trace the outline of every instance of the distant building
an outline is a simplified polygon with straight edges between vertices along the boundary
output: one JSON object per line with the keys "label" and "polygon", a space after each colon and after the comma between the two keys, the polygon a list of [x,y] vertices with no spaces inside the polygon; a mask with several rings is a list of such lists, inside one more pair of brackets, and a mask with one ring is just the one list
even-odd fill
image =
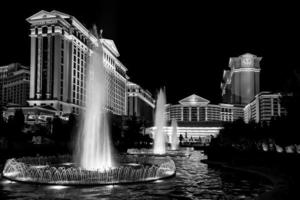
{"label": "distant building", "polygon": [[138,85],[134,83],[130,82],[127,82],[127,115],[130,116],[135,116],[147,122],[152,122],[153,120],[153,116],[154,112],[155,102],[153,98],[151,93],[147,90],[145,90]]}
{"label": "distant building", "polygon": [[[28,101],[31,106],[43,106],[48,105],[63,113],[78,113],[85,106],[86,90],[87,64],[93,48],[99,40],[80,23],[75,17],[55,10],[50,12],[43,10],[26,19],[31,25],[30,31],[31,45],[30,87],[30,100]],[[119,53],[113,41],[108,39],[101,38],[100,41],[103,46],[103,59],[107,74],[108,94],[106,109],[117,115],[122,115],[126,114],[126,83],[128,78],[126,74],[127,70],[125,66],[118,60]]]}
{"label": "distant building", "polygon": [[[166,118],[169,124],[164,128],[167,134],[170,142],[173,128],[171,124],[172,119],[176,119],[178,125],[177,132],[178,136],[181,135],[187,140],[192,141],[194,140],[201,141],[205,143],[209,143],[212,137],[215,137],[223,127],[224,122],[231,122],[240,118],[244,117],[243,106],[235,106],[231,104],[210,104],[210,101],[197,95],[193,94],[179,101],[179,104],[174,105],[168,104],[166,106]],[[153,134],[155,127],[151,127],[148,131]]]}
{"label": "distant building", "polygon": [[246,123],[253,121],[257,123],[265,122],[269,123],[272,118],[277,117],[283,116],[287,114],[287,112],[281,102],[281,94],[279,93],[262,92],[258,94],[257,94],[253,100],[248,104],[245,106],[244,111],[244,119]]}
{"label": "distant building", "polygon": [[173,105],[168,105],[166,109],[167,120],[172,121],[170,120],[175,119],[179,122],[206,122],[233,121],[239,118],[243,118],[243,107],[239,106],[235,106],[231,104],[220,104],[216,105],[214,104],[210,104],[210,101],[197,95],[193,94],[179,101],[179,104]]}
{"label": "distant building", "polygon": [[5,66],[0,66],[0,105],[2,105],[13,104],[22,106],[27,105],[27,101],[29,97],[29,90],[30,74],[29,67],[21,65],[22,64],[17,63],[13,63]]}
{"label": "distant building", "polygon": [[[191,140],[197,139],[198,140],[205,141],[205,143],[209,143],[212,137],[215,137],[223,127],[224,122],[231,122],[240,118],[243,118],[244,114],[243,111],[243,107],[239,106],[235,106],[230,104],[210,104],[210,101],[197,95],[193,94],[179,101],[179,104],[173,105],[170,104],[166,105],[166,118],[169,124],[164,128],[170,140],[172,132],[171,121],[175,118],[178,124],[177,134],[182,136]],[[148,131],[153,134],[155,127],[151,127]]]}
{"label": "distant building", "polygon": [[229,65],[230,70],[224,70],[223,75],[223,80],[221,84],[222,96],[223,99],[222,102],[237,105],[245,105],[249,103],[260,91],[260,62],[263,57],[258,57],[254,55],[248,53],[238,57],[234,57],[230,58]]}

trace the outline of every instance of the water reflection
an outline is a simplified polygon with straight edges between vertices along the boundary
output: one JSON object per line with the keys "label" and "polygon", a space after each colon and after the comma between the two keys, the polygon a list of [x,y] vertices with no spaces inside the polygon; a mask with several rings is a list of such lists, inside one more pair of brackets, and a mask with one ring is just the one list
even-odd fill
{"label": "water reflection", "polygon": [[253,199],[263,192],[271,190],[272,188],[267,180],[255,175],[217,168],[212,168],[207,165],[199,162],[206,157],[199,151],[193,151],[190,157],[173,157],[177,167],[176,177],[150,183],[126,185],[121,185],[94,187],[59,187],[23,184],[1,180],[1,186],[0,194],[2,193],[1,199],[13,198],[22,199],[90,199],[178,199]]}

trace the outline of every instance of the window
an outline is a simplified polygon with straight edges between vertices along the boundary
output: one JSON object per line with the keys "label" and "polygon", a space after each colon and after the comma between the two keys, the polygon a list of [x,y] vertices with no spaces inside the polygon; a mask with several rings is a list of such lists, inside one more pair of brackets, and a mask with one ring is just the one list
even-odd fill
{"label": "window", "polygon": [[42,33],[45,34],[47,33],[48,28],[47,27],[43,27],[42,29]]}

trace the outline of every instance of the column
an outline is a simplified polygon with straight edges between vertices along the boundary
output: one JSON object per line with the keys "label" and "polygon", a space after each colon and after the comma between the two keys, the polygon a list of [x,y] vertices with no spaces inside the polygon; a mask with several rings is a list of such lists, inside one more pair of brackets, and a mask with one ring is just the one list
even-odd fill
{"label": "column", "polygon": [[278,100],[278,116],[281,116],[281,104],[280,106],[281,102],[279,97]]}
{"label": "column", "polygon": [[181,121],[183,121],[183,107],[181,105]]}
{"label": "column", "polygon": [[30,69],[30,94],[29,98],[32,99],[36,98],[35,97],[35,93],[36,83],[35,85],[36,77],[36,55],[37,50],[36,47],[36,37],[32,36],[31,37],[31,52]]}
{"label": "column", "polygon": [[47,41],[48,45],[47,52],[48,50],[47,57],[47,85],[46,98],[49,99],[51,98],[51,86],[52,76],[51,63],[52,65],[51,60],[51,52],[52,48],[51,47],[51,43],[52,39],[50,35],[47,35],[48,39]]}
{"label": "column", "polygon": [[274,104],[273,97],[271,97],[271,109],[270,107],[271,111],[271,116],[274,116]]}
{"label": "column", "polygon": [[40,99],[41,97],[42,83],[42,79],[41,81],[42,77],[42,38],[40,35],[38,38],[38,48],[37,53],[38,51],[37,56],[38,56],[37,63],[37,79],[36,83],[37,85],[36,84],[37,92],[36,90],[37,99]]}

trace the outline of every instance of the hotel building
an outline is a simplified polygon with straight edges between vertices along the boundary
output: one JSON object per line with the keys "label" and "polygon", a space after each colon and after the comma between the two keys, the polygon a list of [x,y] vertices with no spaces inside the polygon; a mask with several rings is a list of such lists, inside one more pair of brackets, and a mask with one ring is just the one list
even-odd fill
{"label": "hotel building", "polygon": [[245,105],[249,103],[260,91],[260,62],[263,57],[258,57],[254,55],[248,53],[238,57],[234,57],[230,58],[229,63],[229,70],[224,70],[223,75],[223,80],[221,84],[222,96],[224,104],[225,103],[237,105]]}
{"label": "hotel building", "polygon": [[27,100],[29,96],[29,84],[30,74],[29,67],[25,66],[20,65],[22,64],[17,63],[13,63],[5,66],[0,66],[0,105],[15,104],[22,106],[27,105]]}
{"label": "hotel building", "polygon": [[[224,122],[228,122],[233,121],[239,118],[243,118],[243,107],[239,107],[228,104],[210,104],[210,101],[197,95],[193,94],[179,101],[179,104],[173,105],[168,104],[166,107],[166,117],[168,124],[165,130],[170,141],[173,128],[171,126],[171,121],[175,118],[178,124],[177,132],[178,136],[181,135],[188,138],[192,138],[197,139],[200,137],[202,141],[209,143],[212,136],[216,136],[222,128]],[[153,134],[155,127],[152,127],[149,131]]]}
{"label": "hotel building", "polygon": [[244,111],[244,119],[247,124],[251,121],[253,121],[257,123],[266,122],[270,122],[273,117],[278,117],[288,114],[286,113],[286,109],[282,106],[281,101],[281,94],[279,93],[262,92],[258,94],[257,94],[253,100],[248,104],[245,106]]}
{"label": "hotel building", "polygon": [[[68,113],[72,112],[77,113],[85,106],[86,87],[87,65],[93,48],[99,40],[90,32],[73,16],[57,11],[48,12],[43,10],[26,19],[31,25],[30,29],[31,47],[30,82],[30,98],[28,102],[30,106],[50,106],[63,113]],[[100,41],[103,46],[103,58],[106,71],[108,87],[108,96],[106,109],[117,115],[121,115],[126,114],[126,83],[128,78],[126,74],[127,70],[125,66],[118,60],[119,53],[113,41],[108,39],[101,38]]]}
{"label": "hotel building", "polygon": [[208,122],[233,121],[239,118],[243,118],[243,107],[239,107],[228,104],[220,104],[216,105],[214,104],[210,104],[210,101],[197,95],[193,94],[179,101],[179,104],[175,105],[168,105],[166,109],[167,119],[169,121],[176,118],[177,122]]}
{"label": "hotel building", "polygon": [[144,121],[149,123],[153,122],[153,118],[155,103],[151,93],[147,90],[145,90],[138,85],[134,83],[130,82],[127,82],[127,115],[130,116],[135,116],[140,119]]}

